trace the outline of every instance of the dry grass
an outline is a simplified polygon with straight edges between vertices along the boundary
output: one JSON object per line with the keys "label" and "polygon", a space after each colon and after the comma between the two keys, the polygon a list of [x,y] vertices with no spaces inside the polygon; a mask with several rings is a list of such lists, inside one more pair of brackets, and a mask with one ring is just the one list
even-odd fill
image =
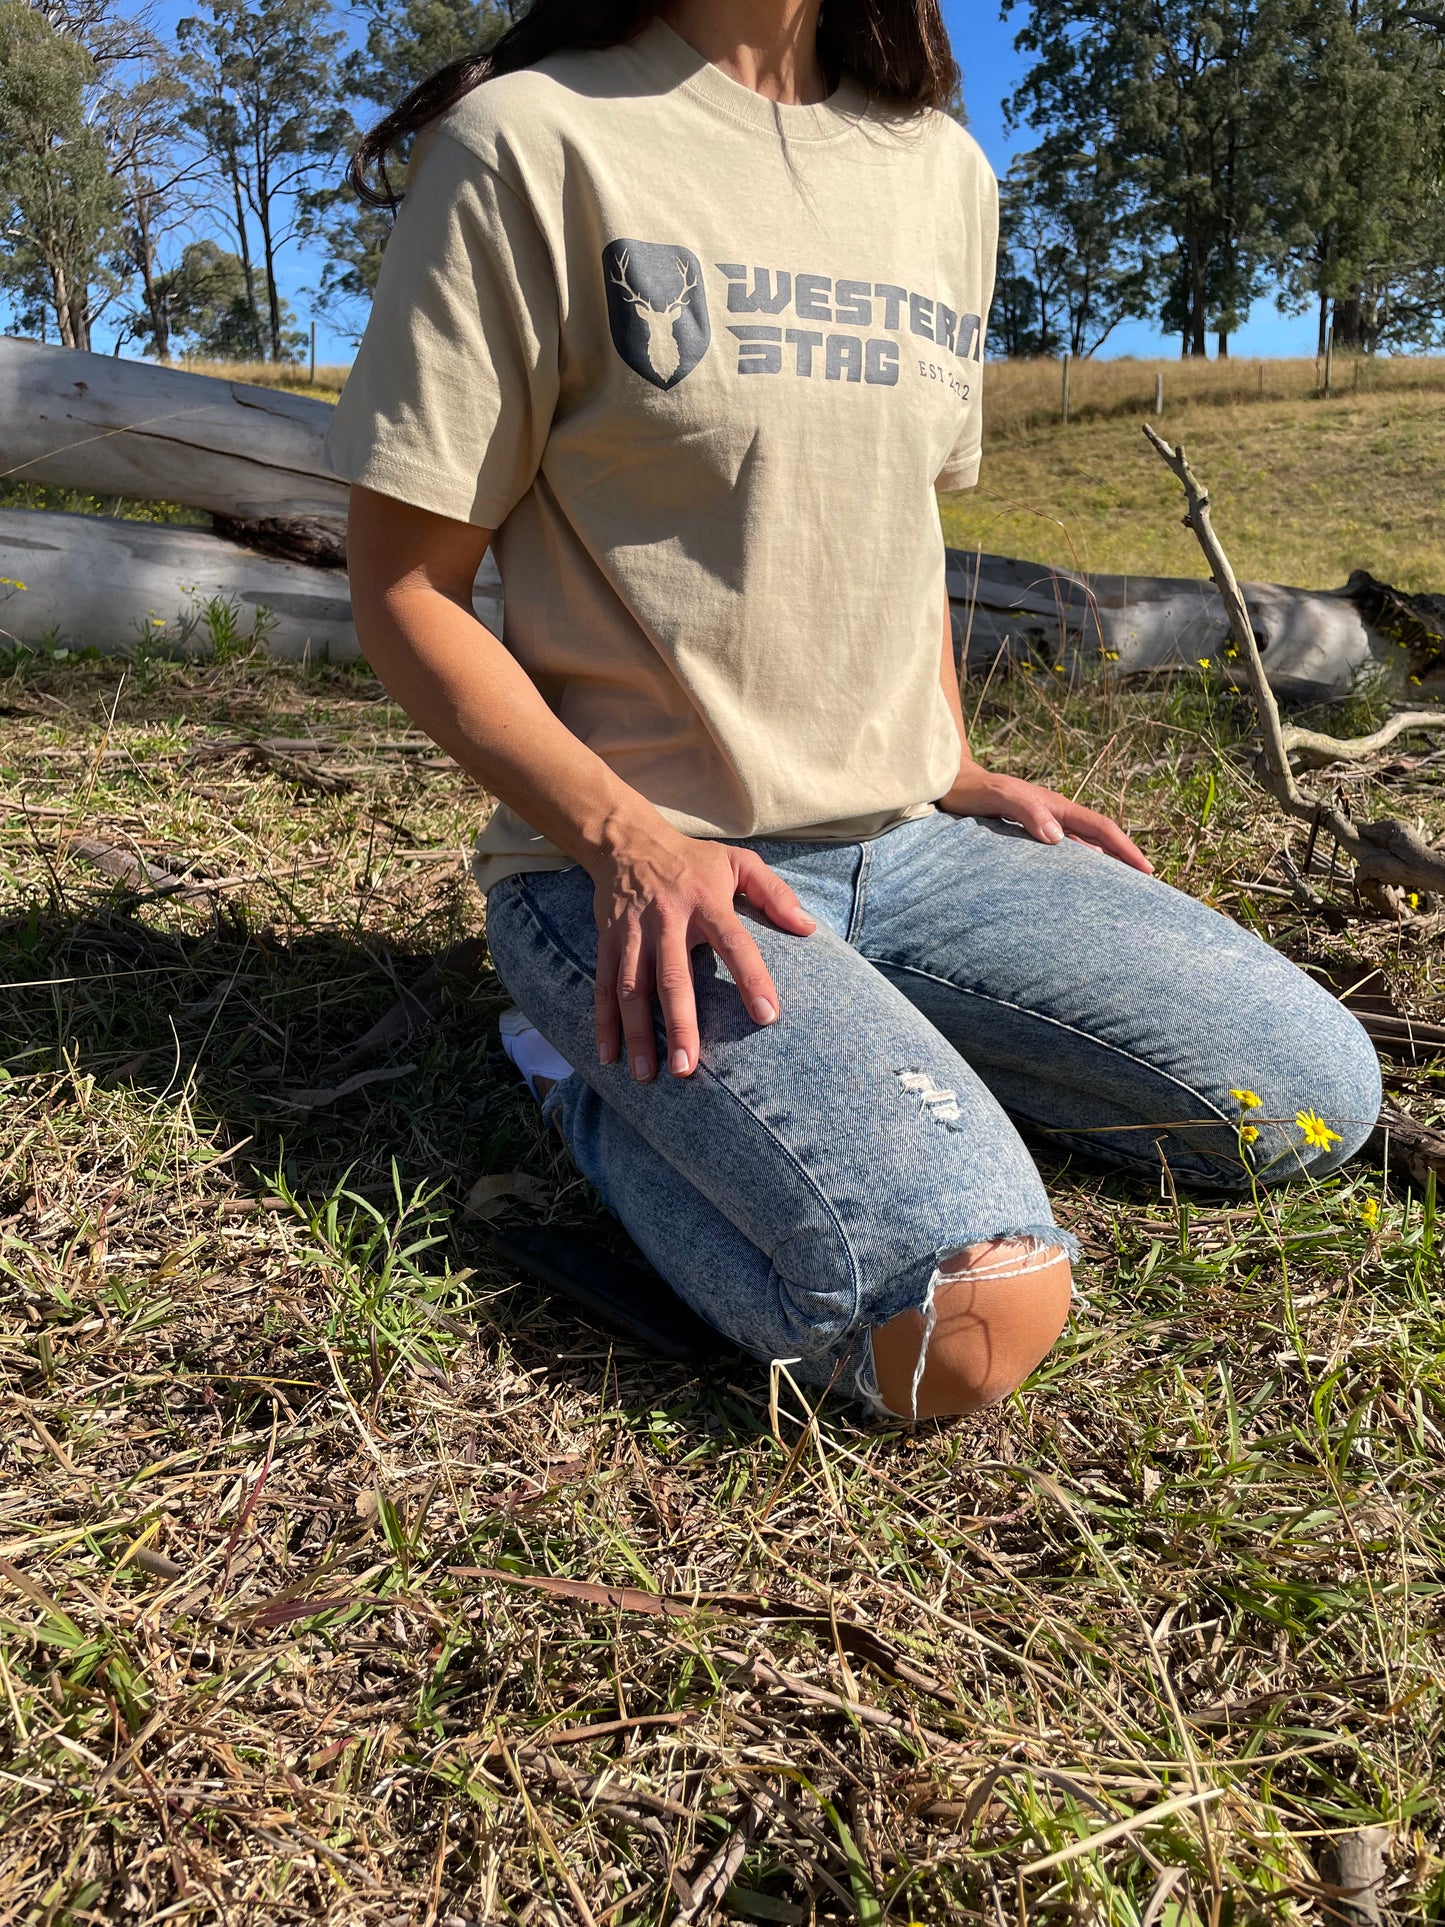
{"label": "dry grass", "polygon": [[[1075,361],[1070,368],[1070,423],[1153,415],[1157,378],[1163,377],[1166,416],[1182,409],[1228,408],[1321,398],[1324,365],[1311,358],[1278,358],[1238,360],[1110,359]],[[1058,360],[1042,359],[990,363],[986,378],[986,431],[990,448],[1061,422],[1062,370]],[[1337,357],[1332,368],[1331,401],[1371,397],[1445,396],[1445,357],[1353,357]]]}
{"label": "dry grass", "polygon": [[[1158,428],[1169,440],[1184,442],[1196,471],[1210,488],[1218,528],[1240,577],[1316,588],[1339,587],[1357,567],[1410,592],[1445,592],[1445,388],[1334,399],[1167,407]],[[1044,428],[987,446],[979,489],[947,500],[943,512],[947,540],[959,546],[1103,572],[1197,577],[1204,572],[1196,543],[1181,525],[1178,485],[1146,443],[1136,421],[1102,417]]]}
{"label": "dry grass", "polygon": [[[1329,1837],[1370,1820],[1390,1827],[1389,1905],[1422,1922],[1445,1907],[1439,1580],[1445,1553],[1445,1352],[1434,1203],[1369,1169],[1253,1207],[1169,1199],[1078,1166],[1049,1167],[1062,1216],[1084,1239],[1083,1303],[1059,1351],[1007,1410],[963,1425],[871,1430],[831,1404],[811,1418],[785,1384],[772,1421],[766,1372],[727,1358],[701,1375],[634,1354],[499,1266],[458,1205],[479,1173],[530,1173],[545,1217],[609,1234],[497,1052],[489,969],[349,1096],[336,1092],[338,1058],[438,950],[481,924],[458,857],[478,809],[459,773],[421,746],[365,675],[268,665],[28,663],[0,682],[0,979],[5,985],[0,1156],[0,1380],[9,1408],[0,1503],[0,1919],[52,1927],[93,1921],[671,1923],[704,1867],[725,1854],[728,1913],[762,1921],[1333,1922]],[[1242,775],[1233,698],[1199,677],[1151,692],[992,687],[977,732],[994,759],[1120,807],[1171,877],[1256,924],[1296,956],[1383,964],[1405,1008],[1439,1015],[1438,939],[1356,915],[1338,936],[1304,924],[1268,870],[1288,831]],[[1351,783],[1361,810],[1383,802],[1445,831],[1437,763],[1401,752]],[[81,831],[157,872],[142,890],[108,880],[73,848]],[[1395,1072],[1421,1113],[1439,1112],[1442,1074]],[[209,896],[156,895],[166,875],[219,882]],[[247,746],[307,737],[314,752]]]}
{"label": "dry grass", "polygon": [[175,365],[185,371],[214,377],[233,382],[274,388],[334,401],[344,385],[351,364],[330,365],[318,364],[313,381],[308,363],[222,362],[188,360]]}

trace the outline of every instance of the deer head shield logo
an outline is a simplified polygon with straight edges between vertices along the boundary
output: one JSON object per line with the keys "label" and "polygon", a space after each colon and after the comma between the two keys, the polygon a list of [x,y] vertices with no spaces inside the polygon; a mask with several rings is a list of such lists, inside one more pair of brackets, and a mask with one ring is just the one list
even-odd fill
{"label": "deer head shield logo", "polygon": [[680,383],[697,365],[710,343],[710,330],[700,265],[696,255],[684,247],[617,239],[606,246],[602,257],[612,338],[619,354],[636,373],[663,391]]}

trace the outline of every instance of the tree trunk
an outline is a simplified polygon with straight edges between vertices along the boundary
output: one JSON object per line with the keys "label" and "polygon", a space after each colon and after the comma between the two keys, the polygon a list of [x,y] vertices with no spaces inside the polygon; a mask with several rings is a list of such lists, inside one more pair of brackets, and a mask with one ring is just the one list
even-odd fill
{"label": "tree trunk", "polygon": [[1326,351],[1329,335],[1330,296],[1321,290],[1319,297],[1317,356],[1322,358]]}
{"label": "tree trunk", "polygon": [[270,360],[277,364],[283,359],[280,311],[280,299],[276,281],[274,251],[271,228],[269,203],[262,201],[260,212],[264,261],[267,288]]}
{"label": "tree trunk", "polygon": [[1217,341],[1217,359],[1226,362],[1229,358],[1229,336],[1227,331],[1221,329],[1218,334]]}
{"label": "tree trunk", "polygon": [[[1046,662],[1092,668],[1103,661],[1114,674],[1141,674],[1178,669],[1197,672],[1198,659],[1207,657],[1233,678],[1239,669],[1224,653],[1231,640],[1220,594],[1208,580],[1084,575],[975,552],[948,550],[946,575],[956,650],[967,636],[968,671],[986,677],[997,662]],[[1347,696],[1372,661],[1391,662],[1398,675],[1402,651],[1381,633],[1377,638],[1348,590],[1314,593],[1265,584],[1242,584],[1255,634],[1263,640],[1267,680],[1280,695],[1305,702]]]}
{"label": "tree trunk", "polygon": [[[345,575],[259,553],[209,533],[142,522],[25,510],[0,510],[0,574],[25,582],[25,592],[4,591],[3,626],[24,643],[133,651],[141,640],[206,655],[220,642],[261,645],[269,653],[295,658],[352,661],[359,655]],[[483,569],[473,595],[478,618],[498,633],[502,623],[498,579]]]}
{"label": "tree trunk", "polygon": [[257,350],[261,345],[261,327],[259,306],[257,300],[239,168],[233,153],[225,156],[225,165],[231,181],[234,203],[234,216],[238,247],[242,265],[248,312],[250,316],[253,335]]}
{"label": "tree trunk", "polygon": [[326,402],[125,360],[79,354],[12,338],[0,340],[0,443],[7,468],[27,479],[135,499],[166,499],[210,511],[246,539],[276,551],[334,565],[343,561],[347,489],[326,470],[320,446],[332,412]]}
{"label": "tree trunk", "polygon": [[1356,288],[1343,298],[1337,297],[1334,303],[1333,326],[1333,345],[1336,352],[1358,352],[1362,345],[1362,301],[1360,289]]}
{"label": "tree trunk", "polygon": [[170,361],[169,320],[166,303],[161,295],[155,271],[156,255],[151,231],[150,214],[144,189],[136,182],[134,193],[134,207],[136,223],[137,257],[142,283],[142,300],[150,323],[156,356],[161,363]]}

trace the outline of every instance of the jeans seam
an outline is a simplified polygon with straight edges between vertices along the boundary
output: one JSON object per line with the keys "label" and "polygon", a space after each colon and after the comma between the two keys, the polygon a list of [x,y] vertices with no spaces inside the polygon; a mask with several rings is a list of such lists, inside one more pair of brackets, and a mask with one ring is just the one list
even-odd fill
{"label": "jeans seam", "polygon": [[859,846],[859,862],[854,882],[853,899],[845,941],[852,948],[858,948],[866,912],[867,889],[871,870],[872,847],[870,842],[866,841]]}
{"label": "jeans seam", "polygon": [[[851,1302],[845,1326],[831,1345],[841,1344],[859,1326],[861,1287],[857,1257],[844,1227],[829,1199],[796,1154],[758,1113],[700,1060],[692,1075],[706,1074],[708,1081],[759,1128],[812,1193],[834,1229],[848,1261]],[[517,901],[531,919],[537,932],[554,943],[559,952],[595,990],[596,978],[522,888],[518,888]],[[770,1254],[768,1263],[777,1269]],[[660,1156],[667,1155],[654,1145]]]}
{"label": "jeans seam", "polygon": [[[1212,1111],[1221,1124],[1228,1125],[1232,1122],[1210,1099],[1183,1080],[1129,1051],[1078,1026],[1010,1000],[967,988],[935,973],[890,959],[860,953],[866,961],[885,972],[892,971],[912,975],[943,986],[958,994],[1014,1011],[1078,1037],[1166,1080]],[[1161,1123],[1158,1128],[1165,1131],[1176,1127]]]}

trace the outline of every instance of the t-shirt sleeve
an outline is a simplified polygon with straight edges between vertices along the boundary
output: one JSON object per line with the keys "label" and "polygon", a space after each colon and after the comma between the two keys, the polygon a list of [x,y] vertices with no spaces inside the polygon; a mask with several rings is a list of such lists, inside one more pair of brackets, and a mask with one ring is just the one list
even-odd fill
{"label": "t-shirt sleeve", "polygon": [[532,485],[540,464],[556,403],[558,379],[558,294],[550,256],[526,201],[458,140],[437,131],[411,169],[405,197],[387,246],[365,335],[326,436],[325,459],[339,477],[452,519],[497,528]]}
{"label": "t-shirt sleeve", "polygon": [[977,284],[979,292],[977,347],[978,359],[959,362],[970,389],[959,434],[936,480],[935,488],[942,492],[975,486],[981,465],[985,347],[997,265],[999,220],[997,181],[980,153],[977,157],[977,189],[970,201],[963,225],[967,243],[979,265]]}

